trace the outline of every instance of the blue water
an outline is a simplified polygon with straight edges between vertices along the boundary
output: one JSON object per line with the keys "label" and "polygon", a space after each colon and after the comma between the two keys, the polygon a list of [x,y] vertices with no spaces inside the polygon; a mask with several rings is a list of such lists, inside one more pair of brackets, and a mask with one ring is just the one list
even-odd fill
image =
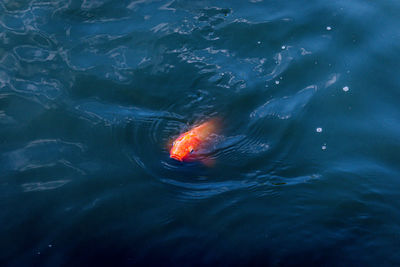
{"label": "blue water", "polygon": [[[400,1],[379,1],[344,0],[336,1],[293,0],[289,1],[205,1],[17,0],[0,0],[0,266],[132,266],[137,265],[166,266],[195,265],[346,266],[400,266],[400,74]],[[180,163],[169,158],[168,142],[197,123],[217,116],[223,121],[222,131],[207,152],[216,165],[208,166],[198,162]]]}

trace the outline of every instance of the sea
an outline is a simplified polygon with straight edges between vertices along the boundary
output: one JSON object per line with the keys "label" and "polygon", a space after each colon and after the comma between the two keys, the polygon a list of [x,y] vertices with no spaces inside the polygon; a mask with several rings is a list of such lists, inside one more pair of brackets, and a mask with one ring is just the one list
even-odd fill
{"label": "sea", "polygon": [[[0,266],[400,266],[400,2],[396,0],[367,1],[363,0],[167,0],[0,0]],[[180,162],[169,157],[171,142],[181,134],[204,122],[215,119],[221,122],[220,129],[201,152],[212,164],[199,160]]]}

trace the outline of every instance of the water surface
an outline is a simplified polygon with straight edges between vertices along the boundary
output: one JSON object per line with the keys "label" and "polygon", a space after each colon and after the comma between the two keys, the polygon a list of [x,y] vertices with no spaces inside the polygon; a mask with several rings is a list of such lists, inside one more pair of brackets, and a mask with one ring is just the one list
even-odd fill
{"label": "water surface", "polygon": [[[266,1],[157,1],[65,0],[49,1],[31,0],[21,1],[3,0],[0,6],[0,263],[10,266],[68,266],[107,265],[254,264],[278,266],[302,265],[347,266],[398,266],[400,262],[400,134],[399,119],[400,5],[399,1]],[[168,142],[192,125],[214,117],[223,118],[223,130],[208,154],[217,163],[212,168],[196,163],[180,163],[168,158]]]}

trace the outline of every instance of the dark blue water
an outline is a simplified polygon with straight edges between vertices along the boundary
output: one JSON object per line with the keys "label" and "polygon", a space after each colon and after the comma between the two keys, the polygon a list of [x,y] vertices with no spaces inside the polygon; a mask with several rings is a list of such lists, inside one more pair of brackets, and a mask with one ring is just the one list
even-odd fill
{"label": "dark blue water", "polygon": [[[279,266],[400,266],[400,65],[400,1],[317,1],[303,0],[281,1],[205,1],[17,0],[1,0],[0,9],[0,264],[8,266],[112,266],[153,265],[253,264]],[[198,162],[180,163],[169,158],[168,142],[197,123],[215,117],[223,119],[222,132],[207,154],[216,162],[211,168]]]}

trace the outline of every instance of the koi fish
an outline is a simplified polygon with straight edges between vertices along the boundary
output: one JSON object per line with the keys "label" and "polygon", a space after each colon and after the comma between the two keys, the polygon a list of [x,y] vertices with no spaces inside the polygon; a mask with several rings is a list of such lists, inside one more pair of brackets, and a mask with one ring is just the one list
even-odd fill
{"label": "koi fish", "polygon": [[[218,119],[212,119],[212,120],[205,122],[182,134],[174,141],[170,150],[170,158],[180,161],[189,161],[194,159],[193,153],[197,151],[202,148],[206,147],[210,142],[208,142],[212,139],[212,135],[217,133],[219,129]],[[206,163],[210,165],[211,161],[209,158]]]}

